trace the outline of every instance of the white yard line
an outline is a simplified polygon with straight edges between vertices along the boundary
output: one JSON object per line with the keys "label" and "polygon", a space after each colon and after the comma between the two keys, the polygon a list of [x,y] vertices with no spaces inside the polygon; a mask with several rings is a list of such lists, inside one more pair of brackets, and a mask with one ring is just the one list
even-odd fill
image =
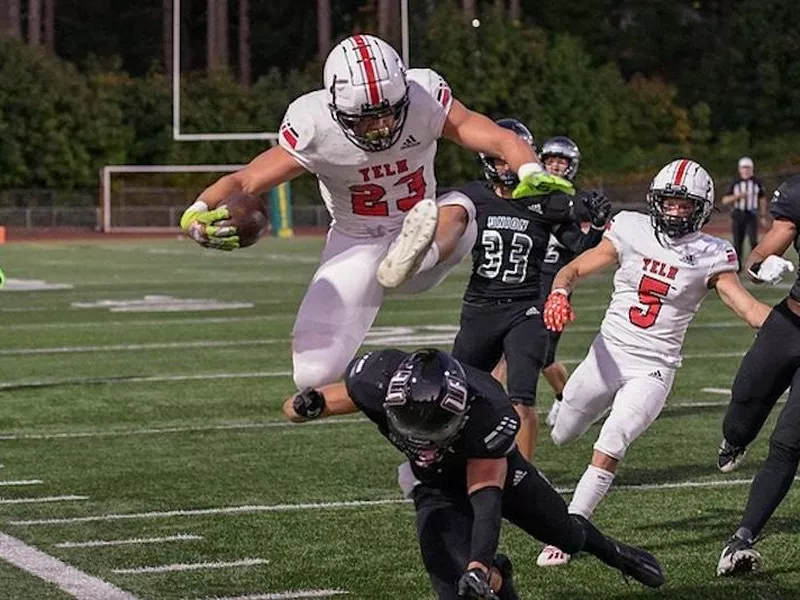
{"label": "white yard line", "polygon": [[107,582],[83,572],[7,534],[0,533],[0,558],[22,570],[40,579],[53,584],[66,593],[79,600],[137,600],[136,596],[122,590]]}
{"label": "white yard line", "polygon": [[730,395],[732,390],[724,388],[706,387],[708,388],[702,388],[701,391],[707,393],[719,394],[726,395]]}
{"label": "white yard line", "polygon": [[102,384],[154,383],[159,382],[177,382],[197,380],[264,378],[287,377],[292,375],[291,371],[280,371],[276,372],[213,373],[202,373],[191,375],[132,376],[123,376],[88,378],[71,378],[47,380],[20,381],[0,384],[0,391],[7,390],[48,387],[67,385]]}
{"label": "white yard line", "polygon": [[267,338],[269,339],[223,340],[211,341],[207,340],[176,342],[129,344],[119,344],[80,346],[65,346],[30,348],[20,348],[0,350],[0,356],[14,356],[50,354],[110,352],[155,350],[170,349],[213,348],[257,346],[291,342],[291,338]]}
{"label": "white yard line", "polygon": [[[412,501],[398,498],[389,499],[342,501],[269,505],[253,505],[200,509],[189,509],[135,513],[124,513],[58,518],[7,521],[8,524],[18,526],[55,525],[126,520],[241,514],[309,511],[389,506],[410,503]],[[610,491],[645,491],[692,488],[697,489],[736,486],[750,484],[753,479],[719,479],[717,480],[693,481],[621,485],[612,487]],[[562,488],[556,488],[560,494],[572,494],[575,488]]]}
{"label": "white yard line", "polygon": [[65,542],[54,544],[55,548],[88,548],[118,546],[149,544],[158,544],[177,541],[189,541],[202,540],[203,536],[188,534],[178,534],[170,536],[147,538],[136,538],[117,540],[93,540],[81,542]]}
{"label": "white yard line", "polygon": [[[307,427],[363,424],[370,423],[369,419],[362,417],[345,417],[317,420],[300,425],[284,421],[274,421],[255,423],[237,423],[203,426],[186,426],[146,428],[123,430],[89,431],[38,433],[16,433],[0,434],[0,441],[36,440],[73,439],[135,436],[218,431],[228,431],[279,428],[295,429],[299,431]],[[671,402],[666,405],[666,409],[675,408],[702,408],[720,406],[727,406],[727,402]]]}
{"label": "white yard line", "polygon": [[368,418],[360,417],[354,418],[335,418],[313,421],[299,425],[285,421],[276,421],[257,423],[238,423],[204,426],[192,426],[157,428],[148,428],[125,430],[91,431],[79,432],[60,432],[36,434],[34,433],[0,434],[0,441],[31,440],[67,439],[74,438],[78,439],[85,438],[149,435],[154,435],[175,433],[241,430],[271,428],[284,428],[345,425],[368,422]]}
{"label": "white yard line", "polygon": [[0,487],[9,486],[23,486],[43,484],[43,480],[33,479],[31,480],[0,480]]}
{"label": "white yard line", "polygon": [[63,495],[61,496],[29,497],[15,498],[0,498],[0,505],[30,504],[47,503],[59,502],[78,501],[84,501],[89,499],[89,496],[73,495]]}
{"label": "white yard line", "polygon": [[216,562],[211,562],[184,564],[180,563],[167,565],[143,567],[112,569],[112,572],[116,574],[155,574],[173,572],[192,571],[214,569],[245,567],[268,564],[268,560],[257,558],[248,558],[240,560],[225,562],[220,561]]}
{"label": "white yard line", "polygon": [[263,593],[239,596],[215,597],[205,598],[200,600],[288,600],[312,598],[328,598],[330,597],[349,594],[348,591],[337,589],[326,590],[325,588],[318,590],[288,590],[283,592]]}

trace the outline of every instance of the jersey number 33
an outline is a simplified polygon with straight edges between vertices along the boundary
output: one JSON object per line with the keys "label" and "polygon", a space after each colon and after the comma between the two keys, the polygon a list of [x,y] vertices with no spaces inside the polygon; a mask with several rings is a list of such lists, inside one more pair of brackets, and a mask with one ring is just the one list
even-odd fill
{"label": "jersey number 33", "polygon": [[483,261],[476,271],[478,275],[488,279],[494,279],[500,277],[504,283],[522,283],[526,277],[530,252],[533,246],[532,239],[526,233],[514,232],[509,245],[505,249],[503,238],[500,233],[494,230],[486,229],[482,231]]}

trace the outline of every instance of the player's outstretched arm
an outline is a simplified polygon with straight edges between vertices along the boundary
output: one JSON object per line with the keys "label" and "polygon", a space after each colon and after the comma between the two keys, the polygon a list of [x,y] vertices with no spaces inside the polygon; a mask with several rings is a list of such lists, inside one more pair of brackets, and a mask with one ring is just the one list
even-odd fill
{"label": "player's outstretched arm", "polygon": [[789,247],[793,242],[797,235],[797,230],[796,225],[792,221],[784,219],[776,219],[773,223],[770,229],[763,238],[752,251],[745,262],[745,269],[751,279],[756,282],[760,282],[765,281],[759,275],[760,266],[769,256],[774,255],[780,257]]}
{"label": "player's outstretched arm", "polygon": [[443,137],[458,144],[463,147],[474,152],[482,152],[490,156],[503,159],[516,174],[522,165],[528,163],[540,163],[532,147],[518,135],[512,131],[499,126],[490,119],[482,114],[468,109],[460,102],[454,99],[443,128]]}
{"label": "player's outstretched arm", "polygon": [[302,423],[307,421],[325,417],[348,414],[357,412],[359,409],[349,396],[345,383],[337,382],[317,389],[307,388],[288,397],[285,401],[282,409],[285,416],[288,420],[297,423]]}
{"label": "player's outstretched arm", "polygon": [[238,233],[235,227],[227,226],[218,226],[218,222],[228,219],[230,215],[227,209],[221,205],[235,193],[243,193],[254,195],[290,180],[306,171],[288,152],[279,146],[276,146],[259,155],[241,170],[222,177],[203,191],[195,202],[183,212],[180,223],[181,229],[190,237],[203,246],[225,250],[231,250],[239,247]]}
{"label": "player's outstretched arm", "polygon": [[583,278],[618,262],[618,255],[616,249],[610,240],[603,238],[599,244],[581,254],[562,268],[554,278],[551,290],[561,289],[571,293],[578,281]]}
{"label": "player's outstretched arm", "polygon": [[747,323],[755,328],[760,328],[772,308],[761,302],[754,297],[743,287],[737,274],[732,271],[726,271],[715,276],[712,283],[724,304]]}

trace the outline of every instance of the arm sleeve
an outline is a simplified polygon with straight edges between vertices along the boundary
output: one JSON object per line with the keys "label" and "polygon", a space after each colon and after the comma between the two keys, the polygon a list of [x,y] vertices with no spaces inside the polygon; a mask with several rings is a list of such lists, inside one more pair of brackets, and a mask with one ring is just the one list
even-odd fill
{"label": "arm sleeve", "polygon": [[502,520],[502,506],[503,490],[497,486],[483,487],[471,494],[469,498],[473,511],[473,522],[471,540],[470,560],[479,562],[487,567],[491,567],[498,545]]}
{"label": "arm sleeve", "polygon": [[289,105],[279,130],[279,145],[288,152],[305,168],[311,172],[315,172],[314,160],[315,156],[314,147],[314,119],[309,117],[311,109],[305,97],[301,96]]}
{"label": "arm sleeve", "polygon": [[590,228],[585,234],[577,223],[573,223],[567,226],[563,226],[558,232],[554,234],[559,241],[577,255],[597,245],[602,240],[605,230],[601,229]]}
{"label": "arm sleeve", "polygon": [[736,272],[739,268],[739,261],[735,251],[731,244],[723,240],[718,240],[719,245],[714,259],[707,272],[704,283],[707,287],[710,280],[715,276],[723,272],[731,271]]}

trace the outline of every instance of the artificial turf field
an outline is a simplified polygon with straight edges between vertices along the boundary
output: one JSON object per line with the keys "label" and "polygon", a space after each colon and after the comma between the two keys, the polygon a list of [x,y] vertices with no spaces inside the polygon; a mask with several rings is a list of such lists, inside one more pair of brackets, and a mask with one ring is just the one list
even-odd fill
{"label": "artificial turf field", "polygon": [[[359,416],[311,425],[285,426],[279,413],[282,398],[293,391],[289,337],[294,314],[316,263],[322,239],[298,238],[287,240],[264,239],[255,247],[229,254],[203,250],[188,241],[161,240],[10,244],[0,248],[0,263],[9,277],[73,285],[71,289],[0,293],[0,531],[143,599],[339,597],[394,600],[433,599],[417,552],[412,506],[401,502],[394,471],[403,458]],[[500,548],[514,559],[521,596],[533,599],[661,598],[800,599],[800,496],[792,491],[769,525],[760,548],[765,557],[764,573],[746,580],[720,580],[713,575],[723,542],[737,524],[755,468],[765,456],[768,436],[762,433],[739,472],[723,476],[714,465],[728,386],[754,333],[734,318],[712,292],[687,335],[684,363],[665,411],[650,431],[634,444],[618,474],[613,491],[596,512],[596,522],[608,533],[651,550],[665,565],[668,581],[660,591],[649,591],[590,558],[577,559],[568,568],[544,570],[534,566],[541,545],[510,526],[505,527]],[[388,297],[369,340],[370,345],[412,347],[435,344],[448,349],[456,328],[467,271],[465,264],[439,288],[418,297]],[[562,341],[558,354],[572,368],[585,353],[609,298],[610,276],[586,281],[573,296],[578,320]],[[556,450],[543,429],[536,464],[557,487],[569,490],[583,473],[597,430],[596,426],[580,441]],[[0,599],[69,599],[65,592],[0,560]],[[757,288],[757,295],[771,304],[787,293],[784,288]],[[176,300],[211,300],[234,305],[214,311],[197,303],[182,307]],[[543,414],[553,398],[542,382],[540,404]],[[126,542],[118,545],[79,546],[87,541]]]}

